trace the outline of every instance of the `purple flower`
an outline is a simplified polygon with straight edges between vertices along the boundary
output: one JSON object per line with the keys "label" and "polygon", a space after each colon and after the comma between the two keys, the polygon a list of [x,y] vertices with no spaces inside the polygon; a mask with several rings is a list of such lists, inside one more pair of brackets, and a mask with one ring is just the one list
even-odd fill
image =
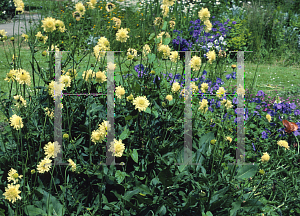
{"label": "purple flower", "polygon": [[263,96],[264,98],[264,92],[261,90],[259,90],[256,96]]}
{"label": "purple flower", "polygon": [[232,24],[236,24],[236,21],[233,21]]}
{"label": "purple flower", "polygon": [[232,101],[233,104],[238,104],[238,99],[234,97]]}
{"label": "purple flower", "polygon": [[[294,115],[296,116],[300,115],[300,110],[298,109],[294,111]],[[299,127],[300,129],[300,126]]]}
{"label": "purple flower", "polygon": [[232,74],[232,78],[235,79],[236,79],[236,72],[233,72]]}
{"label": "purple flower", "polygon": [[267,133],[265,132],[267,131],[264,131],[260,134],[262,134],[262,138],[265,139],[269,138],[268,137]]}
{"label": "purple flower", "polygon": [[227,74],[229,75],[226,75],[226,79],[228,80],[233,77],[230,75],[232,74]]}
{"label": "purple flower", "polygon": [[253,143],[252,144],[254,150],[255,152],[255,147]]}
{"label": "purple flower", "polygon": [[296,107],[295,103],[291,103],[290,106],[291,109],[295,109]]}

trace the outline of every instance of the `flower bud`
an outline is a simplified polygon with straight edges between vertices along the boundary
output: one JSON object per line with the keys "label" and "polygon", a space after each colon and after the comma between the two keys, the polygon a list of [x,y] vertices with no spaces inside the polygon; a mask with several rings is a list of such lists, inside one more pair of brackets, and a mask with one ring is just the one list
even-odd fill
{"label": "flower bud", "polygon": [[162,102],[162,106],[165,107],[166,105],[166,103],[164,102]]}
{"label": "flower bud", "polygon": [[210,141],[211,144],[215,144],[216,142],[216,140],[214,139]]}
{"label": "flower bud", "polygon": [[42,53],[42,56],[46,56],[47,54],[46,50],[45,52],[44,50]]}
{"label": "flower bud", "polygon": [[155,71],[153,69],[150,73],[154,75],[155,75]]}
{"label": "flower bud", "polygon": [[66,139],[70,138],[69,137],[69,135],[65,133],[64,135],[63,133],[63,138]]}
{"label": "flower bud", "polygon": [[11,37],[10,40],[13,41],[14,41],[14,37]]}

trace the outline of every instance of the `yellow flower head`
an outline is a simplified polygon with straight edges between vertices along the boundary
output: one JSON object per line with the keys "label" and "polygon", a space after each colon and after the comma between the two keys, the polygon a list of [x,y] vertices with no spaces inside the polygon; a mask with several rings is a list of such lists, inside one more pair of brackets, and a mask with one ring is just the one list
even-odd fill
{"label": "yellow flower head", "polygon": [[87,83],[90,79],[95,77],[95,73],[92,73],[94,72],[90,69],[88,70],[83,72],[82,76],[84,77],[82,78],[86,80]]}
{"label": "yellow flower head", "polygon": [[271,117],[268,113],[266,116],[266,117],[269,123],[271,121]]}
{"label": "yellow flower head", "polygon": [[22,36],[25,40],[26,43],[28,40],[28,35],[23,33]]}
{"label": "yellow flower head", "polygon": [[169,21],[170,28],[173,29],[174,28],[176,23],[174,22],[176,21]]}
{"label": "yellow flower head", "polygon": [[105,138],[105,131],[101,130],[97,129],[99,130],[94,130],[91,135],[91,141],[95,143],[95,144],[100,142],[101,144],[102,142]]}
{"label": "yellow flower head", "polygon": [[75,9],[82,17],[84,15],[86,10],[84,6],[81,2],[80,2],[75,5]]}
{"label": "yellow flower head", "polygon": [[278,145],[285,148],[285,150],[288,149],[289,150],[288,142],[284,140],[281,140],[277,142]]}
{"label": "yellow flower head", "polygon": [[202,8],[198,13],[198,15],[201,21],[204,21],[209,19],[210,17],[210,13],[207,8]]}
{"label": "yellow flower head", "polygon": [[108,80],[107,79],[107,78],[104,72],[98,71],[96,74],[96,80],[98,83],[102,83]]}
{"label": "yellow flower head", "polygon": [[49,172],[50,168],[51,168],[51,164],[52,160],[46,157],[37,165],[37,169],[39,173],[42,173]]}
{"label": "yellow flower head", "polygon": [[127,101],[130,101],[134,99],[133,95],[131,94],[127,97]]}
{"label": "yellow flower head", "polygon": [[19,71],[15,70],[11,69],[13,70],[10,70],[9,74],[8,72],[5,79],[4,80],[8,82],[12,81],[13,83],[16,78],[16,73]]}
{"label": "yellow flower head", "polygon": [[125,89],[121,86],[116,87],[116,90],[115,90],[117,98],[121,99],[124,94],[125,96]]}
{"label": "yellow flower head", "polygon": [[161,17],[156,17],[154,21],[154,25],[160,27],[158,28],[162,28],[163,24],[163,21]]}
{"label": "yellow flower head", "polygon": [[163,4],[161,5],[163,16],[163,17],[167,17],[169,12],[169,8],[168,5]]}
{"label": "yellow flower head", "polygon": [[65,87],[71,87],[71,77],[67,75],[61,75],[60,81],[64,86]]}
{"label": "yellow flower head", "polygon": [[163,53],[163,58],[168,58],[170,55],[171,50],[169,46],[167,45],[161,45],[158,47],[158,51]]}
{"label": "yellow flower head", "polygon": [[197,92],[199,90],[198,86],[194,83],[196,82],[191,82],[191,85],[193,93]]}
{"label": "yellow flower head", "polygon": [[201,86],[201,91],[202,93],[206,93],[206,90],[208,90],[208,86],[209,88],[208,83],[202,83]]}
{"label": "yellow flower head", "polygon": [[190,59],[191,68],[194,70],[192,71],[200,70],[201,62],[201,58],[197,56],[193,56],[191,60]]}
{"label": "yellow flower head", "polygon": [[107,12],[110,12],[114,10],[115,9],[115,5],[112,3],[107,3],[106,8]]}
{"label": "yellow flower head", "polygon": [[150,52],[151,54],[151,50],[149,45],[147,44],[145,44],[143,48],[143,52],[142,53],[145,58]]}
{"label": "yellow flower head", "polygon": [[71,167],[71,169],[74,173],[76,170],[76,164],[71,160],[73,159],[68,159],[69,164]]}
{"label": "yellow flower head", "polygon": [[217,93],[217,97],[220,98],[226,93],[226,89],[225,91],[224,87],[219,87],[218,91],[215,93]]}
{"label": "yellow flower head", "polygon": [[128,30],[123,28],[121,28],[121,30],[120,28],[116,34],[116,40],[122,42],[126,42],[127,40],[127,38],[129,38],[128,34]]}
{"label": "yellow flower head", "polygon": [[143,111],[147,110],[146,109],[150,104],[146,97],[147,96],[140,96],[136,97],[133,101],[133,105],[135,105],[135,109],[138,109],[139,112]]}
{"label": "yellow flower head", "polygon": [[227,109],[227,110],[233,107],[232,102],[228,100],[227,99],[225,106]]}
{"label": "yellow flower head", "polygon": [[227,138],[226,136],[226,140],[227,140],[231,143],[232,142],[232,138],[228,136]]}
{"label": "yellow flower head", "polygon": [[162,4],[163,4],[167,6],[173,6],[175,2],[175,0],[163,0]]}
{"label": "yellow flower head", "polygon": [[208,103],[207,99],[204,99],[200,102],[199,103],[200,107],[197,109],[201,110],[205,110],[205,113],[208,109]]}
{"label": "yellow flower head", "polygon": [[115,138],[113,142],[111,142],[111,145],[108,151],[113,152],[113,156],[120,157],[121,157],[125,149],[125,145],[122,142],[122,140],[117,141]]}
{"label": "yellow flower head", "polygon": [[22,69],[18,69],[18,71],[16,75],[16,79],[19,83],[20,84],[22,85],[25,84],[29,86],[31,85],[31,78],[29,72],[26,72],[26,71]]}
{"label": "yellow flower head", "polygon": [[209,20],[205,20],[204,23],[205,27],[205,31],[207,34],[210,30],[211,32],[212,26],[212,25],[210,21]]}
{"label": "yellow flower head", "polygon": [[264,162],[268,162],[270,158],[269,154],[267,152],[262,154],[264,155],[261,157],[261,161]]}
{"label": "yellow flower head", "polygon": [[130,48],[127,50],[127,58],[130,59],[134,59],[132,58],[137,57],[137,50]]}
{"label": "yellow flower head", "polygon": [[54,157],[53,158],[57,157],[57,154],[61,152],[61,147],[57,141],[53,142],[48,142],[48,144],[46,144],[44,148],[47,159],[48,158]]}
{"label": "yellow flower head", "polygon": [[18,182],[18,178],[22,179],[21,178],[24,176],[22,175],[19,176],[16,170],[12,168],[11,169],[8,174],[7,180],[9,181],[7,182],[13,181],[13,184],[16,184]]}
{"label": "yellow flower head", "polygon": [[50,17],[46,17],[48,18],[44,18],[42,21],[43,25],[41,26],[43,27],[45,32],[52,32],[56,30],[55,23],[55,19]]}
{"label": "yellow flower head", "polygon": [[166,98],[168,101],[174,100],[173,99],[172,95],[167,95]]}
{"label": "yellow flower head", "polygon": [[179,56],[178,51],[172,51],[171,53],[170,51],[170,56],[169,57],[171,61],[175,63],[179,60]]}
{"label": "yellow flower head", "polygon": [[21,117],[16,115],[15,113],[14,116],[13,114],[11,118],[10,116],[10,123],[11,121],[10,125],[14,127],[14,129],[19,130],[21,127],[22,129],[24,125],[23,124],[22,119]]}
{"label": "yellow flower head", "polygon": [[178,82],[174,82],[172,85],[172,92],[176,92],[180,90],[181,87],[179,83]]}
{"label": "yellow flower head", "polygon": [[2,194],[5,196],[5,200],[6,199],[13,203],[16,202],[17,199],[21,200],[21,197],[18,195],[22,192],[18,189],[20,188],[20,184],[15,185],[11,184],[8,184],[6,188],[5,189],[5,193]]}
{"label": "yellow flower head", "polygon": [[13,97],[15,98],[14,99],[16,103],[15,105],[18,109],[19,108],[23,106],[26,107],[26,99],[25,101],[21,95],[17,95]]}
{"label": "yellow flower head", "polygon": [[210,51],[206,54],[208,61],[209,59],[209,63],[211,64],[213,63],[211,62],[216,60],[216,55],[215,51]]}

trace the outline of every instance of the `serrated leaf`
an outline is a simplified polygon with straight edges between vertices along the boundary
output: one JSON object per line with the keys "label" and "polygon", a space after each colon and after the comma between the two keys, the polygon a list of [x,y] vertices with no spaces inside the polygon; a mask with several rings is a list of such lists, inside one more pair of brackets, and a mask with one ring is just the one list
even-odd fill
{"label": "serrated leaf", "polygon": [[118,184],[120,184],[125,178],[125,176],[129,176],[126,172],[122,172],[119,170],[117,170],[115,174],[115,176],[117,180]]}

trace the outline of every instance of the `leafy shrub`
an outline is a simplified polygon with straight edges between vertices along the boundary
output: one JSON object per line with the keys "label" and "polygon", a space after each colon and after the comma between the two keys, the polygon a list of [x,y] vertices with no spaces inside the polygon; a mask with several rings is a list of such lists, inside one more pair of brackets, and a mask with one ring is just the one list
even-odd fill
{"label": "leafy shrub", "polygon": [[0,3],[0,19],[2,19],[6,20],[8,18],[13,18],[15,16],[15,12],[16,6],[15,8],[14,4],[12,0],[1,0]]}

